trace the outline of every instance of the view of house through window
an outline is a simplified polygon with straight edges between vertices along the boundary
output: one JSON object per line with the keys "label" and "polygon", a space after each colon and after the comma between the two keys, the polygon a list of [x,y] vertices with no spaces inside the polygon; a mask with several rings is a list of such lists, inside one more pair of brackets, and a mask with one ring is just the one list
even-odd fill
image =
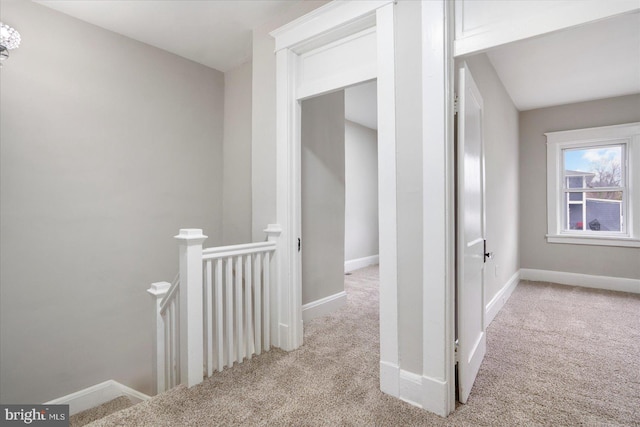
{"label": "view of house through window", "polygon": [[625,143],[601,146],[585,147],[563,150],[564,180],[564,193],[565,216],[563,222],[563,231],[572,230],[610,232],[624,232],[624,206],[625,198],[624,171]]}

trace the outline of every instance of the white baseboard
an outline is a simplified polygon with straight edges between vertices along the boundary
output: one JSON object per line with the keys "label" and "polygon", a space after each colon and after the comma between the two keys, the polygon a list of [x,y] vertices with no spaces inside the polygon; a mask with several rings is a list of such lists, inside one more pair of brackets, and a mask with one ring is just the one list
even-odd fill
{"label": "white baseboard", "polygon": [[73,393],[44,403],[45,405],[50,404],[69,404],[69,414],[72,415],[90,409],[117,398],[121,396],[129,397],[132,401],[136,403],[150,399],[147,395],[130,388],[113,380],[109,380],[104,382]]}
{"label": "white baseboard", "polygon": [[[446,382],[442,381],[403,370],[397,368],[398,393],[393,396],[412,405],[444,417],[448,416],[448,409],[447,405],[448,397],[448,388]],[[382,387],[382,374],[381,376],[381,389]]]}
{"label": "white baseboard", "polygon": [[370,256],[361,258],[347,261],[345,261],[344,265],[344,269],[345,273],[369,266],[379,264],[379,255]]}
{"label": "white baseboard", "polygon": [[346,305],[346,294],[345,290],[330,296],[309,303],[302,306],[302,316],[304,322],[315,318],[324,316]]}
{"label": "white baseboard", "polygon": [[640,280],[638,279],[591,275],[575,273],[553,271],[533,269],[523,269],[520,270],[520,279],[525,280],[549,282],[568,285],[617,291],[635,293],[640,293]]}
{"label": "white baseboard", "polygon": [[404,401],[414,406],[421,407],[423,382],[422,380],[422,376],[417,374],[402,370],[399,371],[399,398]]}
{"label": "white baseboard", "polygon": [[390,395],[397,398],[400,394],[399,380],[400,374],[400,370],[398,365],[388,362],[384,361],[380,361],[380,388],[383,393]]}
{"label": "white baseboard", "polygon": [[448,415],[448,390],[447,383],[442,381],[424,376],[400,369],[397,365],[381,361],[380,364],[380,383],[381,391],[415,406],[445,417]]}
{"label": "white baseboard", "polygon": [[520,270],[515,273],[486,306],[485,313],[485,327],[490,324],[509,298],[519,283],[520,277]]}
{"label": "white baseboard", "polygon": [[273,343],[278,347],[282,349],[282,350],[289,351],[293,350],[290,345],[289,338],[289,327],[287,324],[279,323],[278,334],[278,340],[277,344]]}
{"label": "white baseboard", "polygon": [[447,382],[426,376],[422,376],[422,409],[432,412],[442,417],[446,417],[449,413],[449,388]]}

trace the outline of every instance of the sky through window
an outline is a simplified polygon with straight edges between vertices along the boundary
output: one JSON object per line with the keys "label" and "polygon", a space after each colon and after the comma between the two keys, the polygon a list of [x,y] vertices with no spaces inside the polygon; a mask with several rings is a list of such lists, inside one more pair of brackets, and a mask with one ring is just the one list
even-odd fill
{"label": "sky through window", "polygon": [[611,147],[593,148],[587,149],[565,150],[565,169],[575,171],[590,172],[594,171],[597,166],[603,164],[610,164],[615,162],[619,165],[621,161],[621,146],[613,146]]}

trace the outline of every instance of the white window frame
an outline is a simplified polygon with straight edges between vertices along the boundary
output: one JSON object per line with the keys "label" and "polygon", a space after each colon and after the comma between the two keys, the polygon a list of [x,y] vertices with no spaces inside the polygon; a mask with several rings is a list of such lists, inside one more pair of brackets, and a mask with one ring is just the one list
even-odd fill
{"label": "white window frame", "polygon": [[[548,228],[546,238],[549,243],[583,244],[607,246],[640,247],[640,122],[619,125],[545,133],[547,140],[547,220]],[[623,173],[621,187],[623,191],[623,214],[624,220],[621,232],[610,232],[583,230],[564,230],[563,223],[565,219],[564,162],[563,149],[584,149],[623,144]]]}

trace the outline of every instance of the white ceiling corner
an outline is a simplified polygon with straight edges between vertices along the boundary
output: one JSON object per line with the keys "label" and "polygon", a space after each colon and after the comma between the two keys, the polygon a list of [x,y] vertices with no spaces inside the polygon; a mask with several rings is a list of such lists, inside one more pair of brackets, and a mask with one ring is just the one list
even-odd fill
{"label": "white ceiling corner", "polygon": [[[640,12],[620,16],[535,38],[509,44],[486,53],[517,108],[522,111],[531,109],[636,93],[640,93]],[[224,72],[231,70],[250,59],[252,55],[252,30],[276,19],[288,10],[298,0],[155,0],[32,0],[37,3],[98,26]],[[346,89],[346,106],[351,120],[375,129],[377,122],[371,110],[375,113],[375,102],[362,86]],[[365,100],[351,103],[367,107],[350,108],[349,97],[359,97]],[[368,107],[370,112],[359,111]]]}
{"label": "white ceiling corner", "polygon": [[161,1],[133,0],[33,0],[34,2],[103,28],[224,72],[234,68],[249,60],[252,55],[252,30],[272,20],[291,6],[293,2],[289,0],[241,0],[165,0]]}

